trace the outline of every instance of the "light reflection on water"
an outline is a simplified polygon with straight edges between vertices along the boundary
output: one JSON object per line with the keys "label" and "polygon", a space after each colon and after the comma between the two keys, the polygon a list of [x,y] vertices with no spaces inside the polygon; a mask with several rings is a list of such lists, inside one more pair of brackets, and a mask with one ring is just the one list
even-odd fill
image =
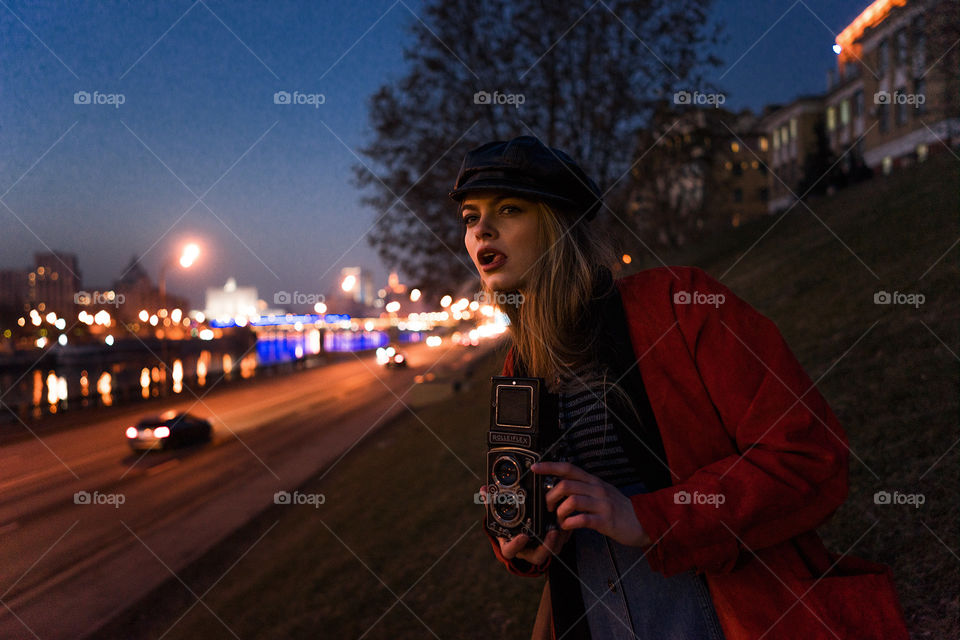
{"label": "light reflection on water", "polygon": [[[112,406],[119,398],[127,400],[134,396],[144,399],[159,396],[165,386],[174,394],[182,394],[186,384],[204,387],[222,377],[228,381],[238,375],[244,379],[255,376],[258,367],[295,361],[322,352],[343,352],[373,349],[388,344],[390,340],[386,333],[377,331],[326,331],[322,333],[313,327],[299,332],[281,331],[264,331],[259,334],[255,349],[246,354],[214,353],[206,349],[195,355],[173,359],[169,386],[165,369],[157,364],[122,363],[110,365],[108,370],[64,368],[60,371],[35,369],[21,386],[10,389],[11,397],[19,395],[34,418],[64,410],[72,403],[71,409],[94,406]],[[409,339],[415,341],[418,336],[410,335]]]}

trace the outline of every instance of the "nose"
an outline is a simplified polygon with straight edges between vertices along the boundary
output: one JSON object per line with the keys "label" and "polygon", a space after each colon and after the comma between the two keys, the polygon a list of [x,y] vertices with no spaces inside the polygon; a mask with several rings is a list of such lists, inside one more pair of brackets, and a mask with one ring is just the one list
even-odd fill
{"label": "nose", "polygon": [[491,222],[493,217],[482,213],[474,226],[474,234],[477,239],[494,236],[496,232],[495,226]]}

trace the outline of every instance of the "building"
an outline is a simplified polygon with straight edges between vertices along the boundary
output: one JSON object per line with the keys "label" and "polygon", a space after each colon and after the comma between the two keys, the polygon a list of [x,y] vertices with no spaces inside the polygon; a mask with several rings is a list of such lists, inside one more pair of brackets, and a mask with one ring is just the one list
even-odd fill
{"label": "building", "polygon": [[823,99],[819,96],[803,96],[782,107],[770,107],[757,125],[757,129],[769,140],[770,154],[768,185],[768,213],[774,213],[786,209],[803,193],[798,193],[805,176],[809,157],[816,152],[819,144],[817,131],[823,127]]}
{"label": "building", "polygon": [[31,308],[35,308],[42,312],[54,312],[61,317],[74,317],[76,308],[75,294],[82,289],[81,274],[76,255],[62,252],[36,252],[34,256],[34,269],[27,274],[28,280],[27,302]]}
{"label": "building", "polygon": [[[116,293],[116,298],[119,302],[111,312],[125,322],[136,322],[141,310],[145,310],[151,315],[159,312],[162,305],[158,287],[153,282],[137,256],[133,256],[124,271],[118,279],[114,281],[112,291]],[[174,295],[167,291],[166,296],[166,305],[169,310],[180,309],[183,313],[188,310],[190,303],[186,298]],[[104,296],[95,294],[94,298],[102,300]]]}
{"label": "building", "polygon": [[885,174],[897,167],[925,160],[929,153],[944,151],[960,142],[960,100],[958,96],[956,37],[957,5],[949,0],[876,0],[836,37],[837,68],[828,78],[829,89],[825,99],[825,121],[831,151],[845,171],[851,171],[858,162]]}
{"label": "building", "polygon": [[349,267],[341,269],[340,276],[340,289],[342,294],[347,298],[360,305],[366,306],[373,305],[376,298],[372,277],[370,272],[359,267]]}
{"label": "building", "polygon": [[723,219],[723,223],[736,227],[748,220],[763,216],[768,212],[769,196],[769,184],[768,169],[770,146],[768,134],[760,128],[760,121],[749,109],[736,114],[726,112],[719,114],[723,119],[720,126],[711,127],[715,135],[712,142],[715,147],[712,159],[712,171],[716,174],[712,184],[719,186],[710,200],[710,205]]}
{"label": "building", "polygon": [[17,314],[22,314],[29,311],[29,306],[27,302],[29,294],[29,284],[28,275],[31,271],[27,269],[7,269],[0,271],[0,309],[4,309]]}
{"label": "building", "polygon": [[[266,310],[264,306],[258,303],[258,293],[256,287],[238,287],[235,279],[230,277],[223,288],[206,288],[204,315],[207,319],[225,320],[256,317],[261,314],[261,309]],[[294,303],[289,292],[278,292],[275,296],[275,303],[282,305]]]}

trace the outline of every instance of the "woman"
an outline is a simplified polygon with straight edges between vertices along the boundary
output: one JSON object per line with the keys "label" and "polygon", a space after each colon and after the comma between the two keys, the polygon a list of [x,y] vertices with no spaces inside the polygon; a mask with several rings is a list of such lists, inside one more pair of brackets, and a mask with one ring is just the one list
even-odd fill
{"label": "woman", "polygon": [[534,633],[536,637],[653,638],[908,638],[887,566],[827,552],[814,531],[847,497],[847,439],[836,418],[786,346],[774,324],[700,269],[689,267],[654,268],[614,281],[612,251],[590,224],[601,205],[600,189],[570,157],[527,136],[483,145],[467,154],[450,197],[459,203],[465,243],[488,294],[511,293],[518,304],[504,306],[513,340],[502,373],[540,377],[559,396],[561,437],[549,458],[532,470],[560,479],[545,497],[560,526],[541,540],[490,538],[494,552],[513,574],[548,577]]}

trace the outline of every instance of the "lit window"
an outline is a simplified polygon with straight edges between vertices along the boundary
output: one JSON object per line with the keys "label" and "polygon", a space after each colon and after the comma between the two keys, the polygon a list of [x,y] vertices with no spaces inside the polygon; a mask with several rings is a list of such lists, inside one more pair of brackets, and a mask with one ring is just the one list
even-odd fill
{"label": "lit window", "polygon": [[762,135],[759,139],[760,150],[765,153],[768,149],[768,141],[766,137]]}
{"label": "lit window", "polygon": [[925,144],[919,144],[916,149],[917,162],[924,162],[927,158],[929,153],[928,146]]}
{"label": "lit window", "polygon": [[888,175],[892,172],[893,165],[892,156],[885,156],[882,161],[882,171],[884,175]]}
{"label": "lit window", "polygon": [[797,118],[791,118],[790,123],[790,135],[791,139],[796,139],[797,135]]}
{"label": "lit window", "polygon": [[850,105],[849,100],[846,99],[841,102],[840,107],[840,121],[843,126],[845,126],[849,123],[850,117]]}
{"label": "lit window", "polygon": [[833,131],[836,127],[836,111],[834,107],[830,106],[827,110],[826,114],[827,126],[827,131]]}
{"label": "lit window", "polygon": [[731,142],[731,148],[732,152],[737,153],[739,152],[740,148],[740,147],[739,143],[735,142]]}

